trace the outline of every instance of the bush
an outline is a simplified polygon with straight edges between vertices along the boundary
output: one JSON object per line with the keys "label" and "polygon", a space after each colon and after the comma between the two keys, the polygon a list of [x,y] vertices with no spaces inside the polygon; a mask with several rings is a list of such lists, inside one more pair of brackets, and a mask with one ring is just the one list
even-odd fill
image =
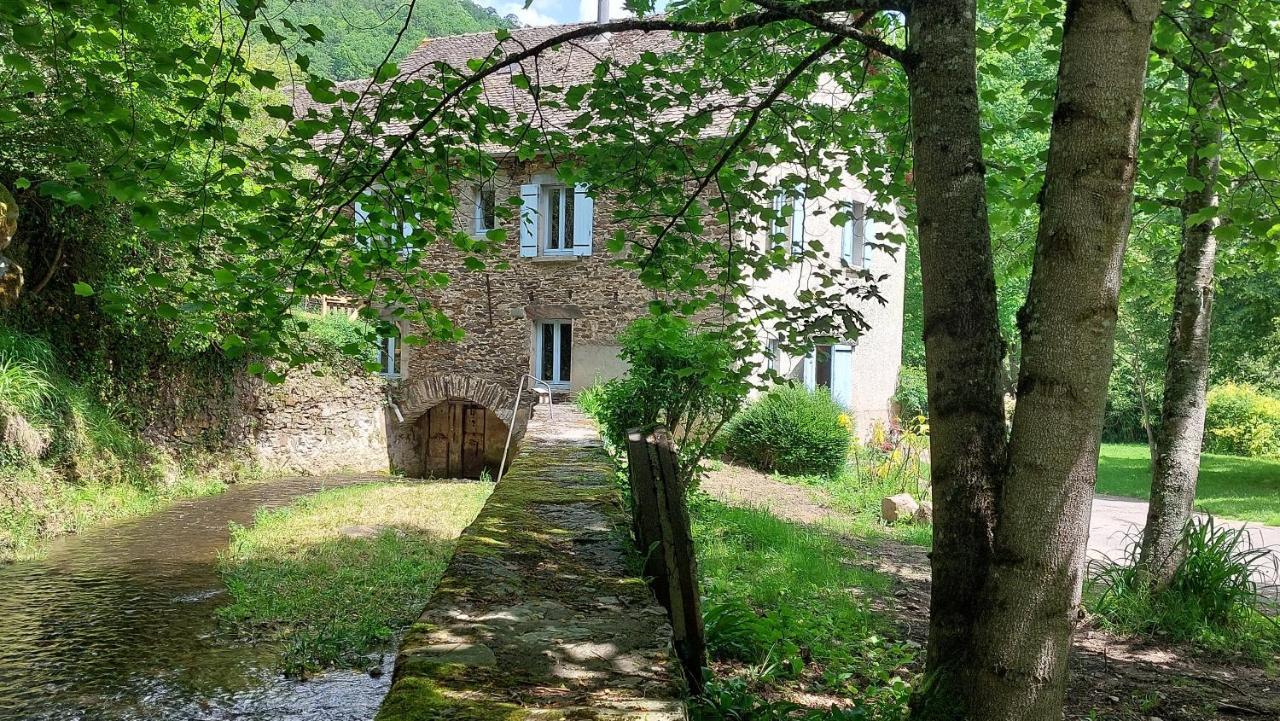
{"label": "bush", "polygon": [[1209,452],[1247,456],[1280,456],[1280,399],[1266,395],[1253,386],[1229,383],[1214,388],[1206,395],[1207,410],[1205,426],[1205,450]]}
{"label": "bush", "polygon": [[917,419],[928,416],[926,371],[923,367],[905,366],[900,371],[898,387],[892,399],[897,411],[898,417],[903,425],[913,427],[919,423]]}
{"label": "bush", "polygon": [[1088,588],[1092,609],[1106,625],[1130,633],[1163,636],[1178,641],[1194,643],[1215,651],[1228,652],[1240,649],[1262,658],[1280,649],[1280,627],[1262,614],[1263,601],[1252,573],[1268,556],[1267,548],[1254,548],[1245,529],[1220,526],[1212,518],[1192,520],[1184,531],[1176,552],[1185,555],[1165,590],[1153,590],[1138,565],[1140,542],[1133,542],[1119,561],[1092,562]]}
{"label": "bush", "polygon": [[731,422],[726,432],[726,452],[733,458],[764,472],[777,472],[787,475],[813,475],[834,476],[844,467],[850,443],[849,418],[825,389],[810,391],[798,386],[788,385],[775,388],[750,406]]}
{"label": "bush", "polygon": [[637,319],[619,336],[621,358],[629,364],[627,375],[579,394],[579,403],[601,426],[606,439],[616,446],[623,447],[628,429],[663,425],[670,430],[678,448],[681,480],[687,483],[692,480],[699,464],[724,424],[740,406],[747,390],[743,369],[733,360],[736,356],[731,345],[721,335],[696,330],[687,320],[676,316],[662,315]]}
{"label": "bush", "polygon": [[293,315],[303,340],[305,352],[322,364],[335,369],[345,368],[354,361],[372,362],[377,360],[377,350],[372,342],[375,330],[373,325],[360,318],[353,318],[344,313],[336,312],[320,314],[296,310]]}

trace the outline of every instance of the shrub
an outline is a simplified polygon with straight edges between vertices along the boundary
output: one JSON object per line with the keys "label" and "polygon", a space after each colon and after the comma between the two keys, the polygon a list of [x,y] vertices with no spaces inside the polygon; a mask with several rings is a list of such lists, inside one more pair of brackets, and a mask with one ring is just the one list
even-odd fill
{"label": "shrub", "polygon": [[344,368],[352,363],[353,358],[362,362],[372,362],[377,360],[377,351],[372,342],[374,335],[374,327],[366,321],[337,312],[320,314],[297,310],[294,315],[307,353],[315,357],[317,361],[332,368]]}
{"label": "shrub", "polygon": [[928,415],[926,374],[924,367],[904,366],[900,371],[898,387],[892,399],[897,411],[898,417],[904,426],[914,426],[918,424],[918,419]]}
{"label": "shrub", "polygon": [[1192,520],[1184,531],[1175,552],[1186,555],[1166,588],[1155,591],[1138,565],[1140,542],[1133,542],[1119,561],[1092,562],[1088,587],[1092,608],[1104,624],[1129,633],[1165,636],[1177,641],[1195,643],[1216,651],[1232,651],[1239,648],[1263,657],[1280,649],[1280,627],[1261,613],[1264,602],[1252,574],[1268,556],[1267,548],[1254,548],[1245,529],[1218,526],[1212,517]]}
{"label": "shrub", "polygon": [[624,445],[627,430],[663,424],[671,431],[678,448],[681,480],[687,483],[692,480],[701,460],[725,423],[740,406],[747,390],[743,369],[736,362],[732,346],[721,335],[696,330],[687,320],[676,316],[662,315],[636,319],[620,336],[620,356],[630,366],[626,375],[580,394],[578,403],[601,424],[605,437],[616,446]]}
{"label": "shrub", "polygon": [[850,443],[850,432],[846,414],[825,389],[810,391],[798,386],[788,385],[775,388],[747,408],[732,421],[726,432],[726,452],[733,458],[765,472],[777,472],[787,475],[835,475],[844,467]]}
{"label": "shrub", "polygon": [[1207,409],[1205,428],[1205,450],[1209,452],[1249,456],[1280,456],[1280,399],[1266,395],[1253,386],[1231,383],[1212,388],[1206,397]]}

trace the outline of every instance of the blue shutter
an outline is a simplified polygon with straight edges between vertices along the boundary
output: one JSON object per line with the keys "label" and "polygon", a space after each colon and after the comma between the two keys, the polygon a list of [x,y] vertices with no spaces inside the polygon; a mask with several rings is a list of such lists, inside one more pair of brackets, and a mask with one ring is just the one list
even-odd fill
{"label": "blue shutter", "polygon": [[831,391],[833,399],[847,410],[852,410],[853,404],[852,392],[853,376],[853,348],[849,345],[833,345],[831,353]]}
{"label": "blue shutter", "polygon": [[588,194],[588,187],[584,184],[579,184],[575,186],[573,227],[574,231],[574,238],[573,255],[578,256],[587,256],[592,255],[594,210],[592,197]]}
{"label": "blue shutter", "polygon": [[519,221],[520,257],[535,257],[538,253],[538,231],[539,225],[538,210],[540,186],[536,184],[523,184],[521,188],[522,207]]}

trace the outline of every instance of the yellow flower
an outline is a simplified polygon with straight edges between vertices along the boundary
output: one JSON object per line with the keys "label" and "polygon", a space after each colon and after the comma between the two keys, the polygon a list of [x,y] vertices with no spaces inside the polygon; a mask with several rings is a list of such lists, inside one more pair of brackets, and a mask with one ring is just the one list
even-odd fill
{"label": "yellow flower", "polygon": [[841,413],[838,417],[838,421],[840,425],[846,429],[851,429],[853,424],[849,415],[845,413]]}

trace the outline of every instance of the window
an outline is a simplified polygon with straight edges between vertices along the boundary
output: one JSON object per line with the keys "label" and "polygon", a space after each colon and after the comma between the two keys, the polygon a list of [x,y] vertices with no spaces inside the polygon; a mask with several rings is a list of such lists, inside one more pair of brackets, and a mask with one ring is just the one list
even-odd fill
{"label": "window", "polygon": [[386,377],[400,377],[402,373],[402,367],[403,351],[398,342],[397,338],[393,336],[379,338],[378,355],[378,361],[380,368],[380,374]]}
{"label": "window", "polygon": [[780,189],[774,194],[773,207],[775,215],[774,226],[771,230],[767,247],[768,251],[780,246],[788,248],[791,253],[797,254],[802,253],[804,249],[806,202],[802,189],[790,191]]}
{"label": "window", "polygon": [[543,186],[541,197],[541,206],[546,209],[542,216],[546,219],[541,235],[545,239],[543,250],[546,254],[573,253],[574,217],[574,193],[569,191],[565,186]]}
{"label": "window", "polygon": [[841,253],[842,261],[851,266],[866,267],[870,250],[867,245],[868,217],[865,203],[855,201],[850,204],[849,216],[842,230]]}
{"label": "window", "polygon": [[814,384],[818,387],[827,388],[831,388],[832,384],[832,345],[817,345],[815,349],[815,357]]}
{"label": "window", "polygon": [[538,322],[535,327],[535,377],[546,382],[553,387],[568,388],[571,376],[572,352],[572,321],[562,320]]}
{"label": "window", "polygon": [[780,339],[776,337],[772,337],[768,342],[768,356],[767,361],[768,369],[779,374],[782,372],[782,352]]}
{"label": "window", "polygon": [[[419,216],[409,213],[409,207],[412,203],[412,196],[407,197],[398,201],[392,197],[384,195],[385,188],[379,188],[365,193],[370,199],[364,203],[357,201],[353,203],[353,219],[357,226],[374,226],[373,231],[357,231],[356,244],[367,251],[376,245],[396,248],[402,258],[406,258],[416,249],[407,239],[414,233],[414,222]],[[392,235],[376,234],[389,215],[400,232],[400,239]]]}
{"label": "window", "polygon": [[554,174],[540,173],[534,179],[541,177],[545,181],[521,185],[520,256],[525,257],[548,256],[588,256],[592,254],[594,203],[585,185],[569,186],[555,182]]}
{"label": "window", "polygon": [[478,236],[496,228],[496,192],[493,187],[481,186],[474,189],[473,229],[473,234]]}

